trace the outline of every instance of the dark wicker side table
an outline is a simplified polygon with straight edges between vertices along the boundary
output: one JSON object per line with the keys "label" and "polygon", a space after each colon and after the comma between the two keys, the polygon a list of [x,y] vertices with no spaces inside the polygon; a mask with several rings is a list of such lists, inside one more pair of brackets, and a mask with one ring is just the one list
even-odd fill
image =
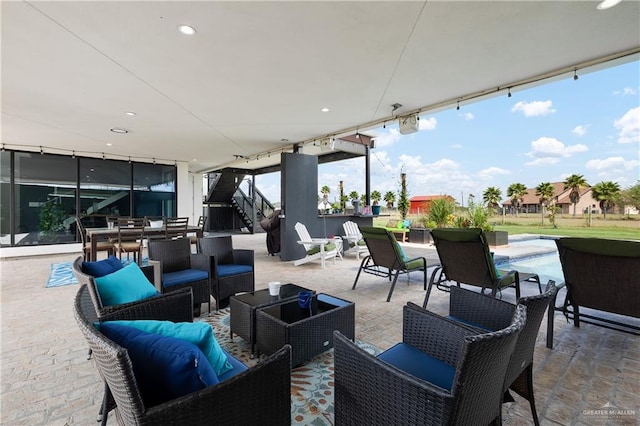
{"label": "dark wicker side table", "polygon": [[268,355],[274,353],[284,345],[289,343],[292,347],[292,367],[296,366],[313,357],[333,347],[333,331],[338,330],[347,337],[353,340],[355,336],[355,303],[325,294],[319,294],[314,297],[310,308],[301,308],[296,300],[277,304],[256,310],[256,334],[258,351]]}
{"label": "dark wicker side table", "polygon": [[281,286],[279,296],[270,296],[268,289],[259,290],[254,292],[235,295],[230,297],[230,336],[232,340],[234,333],[241,337],[251,345],[251,356],[255,351],[255,315],[256,309],[266,307],[275,304],[298,299],[298,293],[302,291],[309,291],[306,288],[289,283]]}

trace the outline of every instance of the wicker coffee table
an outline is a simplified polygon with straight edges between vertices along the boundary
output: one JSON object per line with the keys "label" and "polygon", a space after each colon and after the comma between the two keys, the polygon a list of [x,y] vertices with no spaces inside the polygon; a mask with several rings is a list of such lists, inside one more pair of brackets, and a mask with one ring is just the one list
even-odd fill
{"label": "wicker coffee table", "polygon": [[298,299],[298,293],[302,291],[309,291],[305,288],[294,284],[289,283],[281,286],[279,296],[270,296],[268,289],[260,290],[254,292],[235,295],[230,297],[230,336],[232,340],[234,333],[241,337],[251,345],[251,356],[255,351],[255,315],[256,309],[266,307],[275,304]]}
{"label": "wicker coffee table", "polygon": [[268,355],[274,353],[286,344],[290,344],[292,348],[292,366],[296,366],[313,357],[333,347],[333,331],[338,330],[347,337],[353,340],[355,336],[354,318],[355,314],[355,303],[325,294],[314,295],[312,303],[310,308],[301,308],[296,300],[277,304],[256,310],[256,324],[257,350]]}

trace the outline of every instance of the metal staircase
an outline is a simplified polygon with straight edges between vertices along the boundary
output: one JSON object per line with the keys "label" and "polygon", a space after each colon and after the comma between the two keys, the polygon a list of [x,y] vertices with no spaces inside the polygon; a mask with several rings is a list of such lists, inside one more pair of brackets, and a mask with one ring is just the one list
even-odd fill
{"label": "metal staircase", "polygon": [[219,173],[210,173],[208,177],[209,189],[204,203],[209,206],[210,216],[216,218],[212,221],[223,229],[227,228],[238,229],[245,227],[251,232],[263,232],[258,224],[261,219],[270,215],[274,211],[274,207],[257,188],[250,186],[248,195],[239,187],[247,175],[239,172],[223,170]]}

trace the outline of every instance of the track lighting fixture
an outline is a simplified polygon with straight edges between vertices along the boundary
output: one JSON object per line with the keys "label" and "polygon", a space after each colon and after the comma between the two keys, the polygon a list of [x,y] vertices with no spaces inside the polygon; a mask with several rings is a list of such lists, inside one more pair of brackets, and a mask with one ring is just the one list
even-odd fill
{"label": "track lighting fixture", "polygon": [[102,152],[102,159],[105,160],[105,154],[106,153]]}
{"label": "track lighting fixture", "polygon": [[383,124],[383,129],[386,129],[386,120]]}
{"label": "track lighting fixture", "polygon": [[512,95],[509,87],[508,89],[508,97],[510,98]]}
{"label": "track lighting fixture", "polygon": [[153,158],[153,164],[156,165],[156,160],[157,159]]}
{"label": "track lighting fixture", "polygon": [[40,154],[43,155],[44,153],[42,146],[40,146]]}
{"label": "track lighting fixture", "polygon": [[574,70],[574,75],[573,77],[574,81],[579,79],[579,76],[577,74],[577,69]]}
{"label": "track lighting fixture", "polygon": [[131,163],[131,158],[129,155],[128,162],[130,165]]}
{"label": "track lighting fixture", "polygon": [[75,159],[75,151],[72,151],[72,159]]}
{"label": "track lighting fixture", "polygon": [[460,103],[461,102],[457,101],[457,105],[456,110],[460,110]]}

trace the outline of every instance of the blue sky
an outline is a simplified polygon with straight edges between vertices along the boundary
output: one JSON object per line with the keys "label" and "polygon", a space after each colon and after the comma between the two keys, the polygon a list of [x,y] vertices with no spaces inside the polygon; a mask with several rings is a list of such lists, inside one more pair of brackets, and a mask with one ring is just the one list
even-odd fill
{"label": "blue sky", "polygon": [[[624,189],[640,180],[640,62],[636,61],[587,74],[579,74],[579,79],[567,78],[525,90],[514,90],[510,98],[505,94],[488,100],[461,105],[459,111],[455,108],[432,114],[420,115],[420,132],[409,135],[399,135],[397,122],[371,131],[378,134],[371,158],[371,188],[383,194],[389,190],[397,192],[401,169],[407,173],[409,196],[447,194],[466,205],[469,193],[479,200],[487,186],[499,187],[505,201],[507,186],[519,182],[530,188],[544,182],[558,182],[573,174],[582,174],[590,185],[603,181],[615,181]],[[364,159],[358,158],[318,166],[318,186],[328,185],[331,189],[330,201],[337,199],[339,180],[345,181],[345,193],[364,190]],[[280,174],[274,173],[257,177],[258,188],[272,201],[280,201]]]}

